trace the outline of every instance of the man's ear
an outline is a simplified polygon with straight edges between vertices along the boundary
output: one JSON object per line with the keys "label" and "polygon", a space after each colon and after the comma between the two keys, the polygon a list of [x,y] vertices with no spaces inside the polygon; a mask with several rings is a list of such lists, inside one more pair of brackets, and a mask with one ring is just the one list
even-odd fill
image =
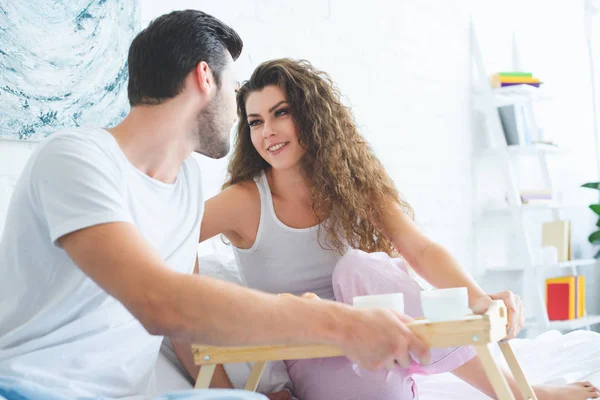
{"label": "man's ear", "polygon": [[216,85],[215,78],[211,69],[209,65],[204,61],[199,62],[194,71],[195,78],[197,82],[199,88],[202,92],[206,93],[210,93]]}

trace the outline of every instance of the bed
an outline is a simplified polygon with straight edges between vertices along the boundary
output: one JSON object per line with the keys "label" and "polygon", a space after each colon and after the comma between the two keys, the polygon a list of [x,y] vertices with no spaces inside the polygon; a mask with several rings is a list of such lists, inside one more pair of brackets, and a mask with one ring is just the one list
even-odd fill
{"label": "bed", "polygon": [[[590,381],[596,386],[600,386],[600,334],[589,331],[581,330],[565,334],[555,331],[549,331],[533,339],[514,339],[511,344],[530,383],[564,384],[580,380]],[[453,399],[462,400],[466,398],[476,400],[489,398],[447,372],[446,374],[414,377],[419,387],[419,399],[424,400]],[[236,283],[243,283],[231,251],[217,239],[213,239],[210,243],[202,245],[199,252],[200,270],[202,274]],[[161,393],[171,390],[188,389],[192,387],[192,382],[178,362],[166,340],[156,367],[157,389]],[[268,393],[286,388],[293,389],[285,368],[282,362],[270,362],[267,367],[258,387],[259,392]],[[250,363],[225,366],[236,388],[243,388],[252,367]],[[497,359],[504,363],[497,346],[493,346]]]}

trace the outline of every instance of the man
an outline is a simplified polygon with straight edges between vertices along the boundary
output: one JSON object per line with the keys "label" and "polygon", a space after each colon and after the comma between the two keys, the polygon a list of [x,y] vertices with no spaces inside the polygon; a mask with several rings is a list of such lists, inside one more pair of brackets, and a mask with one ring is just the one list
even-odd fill
{"label": "man", "polygon": [[36,149],[24,170],[13,195],[0,248],[0,375],[41,385],[63,395],[145,399],[154,395],[153,371],[163,334],[180,341],[220,345],[293,344],[327,343],[337,345],[363,368],[393,367],[395,360],[405,360],[408,351],[425,360],[428,350],[404,325],[410,318],[387,311],[361,311],[333,302],[311,302],[261,293],[191,273],[194,266],[203,210],[199,167],[190,156],[195,151],[217,159],[227,154],[229,148],[228,135],[235,118],[235,93],[237,86],[231,67],[243,48],[238,34],[213,17],[199,11],[188,10],[170,13],[155,20],[133,40],[129,54],[129,98],[132,110],[122,123],[111,129],[70,129],[53,135]]}

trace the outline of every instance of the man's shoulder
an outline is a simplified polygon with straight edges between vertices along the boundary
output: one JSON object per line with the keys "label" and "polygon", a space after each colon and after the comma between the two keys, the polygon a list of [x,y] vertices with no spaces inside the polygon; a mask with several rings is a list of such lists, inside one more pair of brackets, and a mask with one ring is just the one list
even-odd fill
{"label": "man's shoulder", "polygon": [[117,143],[114,138],[109,132],[102,128],[84,127],[74,127],[72,128],[67,128],[57,131],[43,140],[40,144],[40,148],[56,146],[59,142],[62,145],[67,145],[71,144],[76,145],[83,145],[88,144],[91,146],[99,147]]}
{"label": "man's shoulder", "polygon": [[54,160],[58,157],[71,156],[78,158],[83,162],[87,161],[94,162],[104,159],[114,161],[119,160],[119,153],[120,149],[113,136],[106,130],[99,128],[90,128],[78,127],[76,128],[69,128],[58,131],[48,137],[41,142],[38,149],[31,157],[35,159],[49,159]]}

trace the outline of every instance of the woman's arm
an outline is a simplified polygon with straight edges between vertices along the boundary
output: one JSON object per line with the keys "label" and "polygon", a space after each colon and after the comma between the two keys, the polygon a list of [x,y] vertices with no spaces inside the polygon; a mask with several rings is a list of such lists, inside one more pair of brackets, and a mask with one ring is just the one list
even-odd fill
{"label": "woman's arm", "polygon": [[470,307],[475,313],[484,313],[494,300],[501,300],[505,303],[508,313],[508,339],[514,338],[525,325],[525,314],[523,304],[520,297],[509,291],[488,295],[482,289],[445,248],[426,237],[395,201],[390,201],[382,212],[382,222],[377,225],[416,272],[424,279],[436,288],[459,287],[467,287]]}
{"label": "woman's arm", "polygon": [[252,243],[247,246],[248,242],[253,242],[255,237],[260,217],[260,197],[256,184],[252,181],[239,183],[228,188],[208,200],[204,204],[205,208],[201,226],[199,242],[202,242],[215,236],[221,234],[225,235],[236,247],[250,247]]}
{"label": "woman's arm", "polygon": [[383,232],[415,271],[424,279],[436,288],[459,287],[466,287],[469,294],[469,303],[471,307],[480,299],[487,296],[481,288],[445,248],[426,237],[406,213],[402,209],[396,201],[389,201],[382,214],[382,223],[378,224]]}

